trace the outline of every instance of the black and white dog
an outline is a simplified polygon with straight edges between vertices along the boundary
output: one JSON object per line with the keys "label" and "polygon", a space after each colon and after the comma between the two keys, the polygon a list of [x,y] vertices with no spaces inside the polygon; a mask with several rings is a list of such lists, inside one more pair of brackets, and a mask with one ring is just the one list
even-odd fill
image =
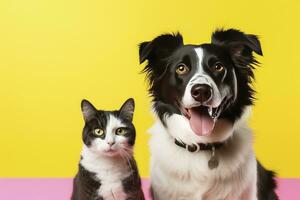
{"label": "black and white dog", "polygon": [[257,36],[244,33],[234,29],[218,30],[212,34],[211,43],[196,45],[184,45],[182,36],[178,33],[161,35],[149,42],[140,43],[139,55],[141,64],[147,59],[148,63],[143,71],[147,73],[150,84],[149,92],[153,98],[153,107],[158,119],[151,129],[152,137],[150,142],[151,154],[151,179],[152,195],[155,200],[272,200],[278,199],[274,191],[276,187],[273,172],[266,170],[256,159],[252,145],[253,141],[252,134],[246,123],[253,101],[254,91],[250,85],[254,77],[253,70],[258,63],[252,53],[262,55],[261,47]]}

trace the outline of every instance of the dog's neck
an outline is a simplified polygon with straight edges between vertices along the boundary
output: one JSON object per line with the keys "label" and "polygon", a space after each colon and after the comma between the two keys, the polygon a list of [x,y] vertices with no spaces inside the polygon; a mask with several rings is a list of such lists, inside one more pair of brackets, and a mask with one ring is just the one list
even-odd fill
{"label": "dog's neck", "polygon": [[201,151],[210,151],[212,150],[221,148],[226,142],[227,141],[222,142],[206,143],[201,143],[187,144],[183,142],[176,139],[174,139],[174,143],[178,146],[185,149],[190,152],[193,153]]}
{"label": "dog's neck", "polygon": [[[172,127],[171,124],[166,124],[169,126],[162,124],[160,120],[157,120],[155,124],[151,128],[149,131],[152,135],[151,139],[150,144],[152,150],[152,154],[155,154],[159,158],[162,151],[166,151],[167,157],[174,154],[181,154],[189,158],[200,158],[204,157],[203,161],[205,165],[210,165],[209,169],[214,169],[218,166],[218,162],[223,164],[236,159],[243,159],[238,156],[240,155],[249,155],[252,151],[252,138],[251,129],[248,128],[246,121],[240,122],[231,127],[231,131],[229,137],[224,140],[207,140],[206,141],[201,138],[197,137],[193,137],[194,133],[186,133],[184,128],[187,127],[181,127],[174,123]],[[175,143],[175,139],[183,142],[190,145],[200,143],[205,144],[209,144],[208,150],[206,150],[195,152],[197,151],[191,153],[189,150],[186,150],[186,145],[184,148]],[[173,136],[180,133],[184,136],[186,135],[191,137],[192,139],[187,138],[188,143]],[[218,144],[221,143],[218,147],[213,149],[214,145],[211,144]],[[217,162],[216,164],[214,157],[215,153],[217,157]],[[171,132],[172,131],[177,131],[177,133]],[[199,139],[193,141],[193,139]],[[219,137],[214,137],[216,139]]]}

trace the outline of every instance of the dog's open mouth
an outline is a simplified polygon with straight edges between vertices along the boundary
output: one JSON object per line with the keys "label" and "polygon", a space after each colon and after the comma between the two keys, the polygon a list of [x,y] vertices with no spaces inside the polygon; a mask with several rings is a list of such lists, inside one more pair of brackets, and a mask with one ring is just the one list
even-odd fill
{"label": "dog's open mouth", "polygon": [[209,135],[212,131],[214,127],[218,108],[207,107],[205,106],[199,106],[197,107],[189,108],[185,108],[184,116],[188,119],[191,128],[197,135],[201,136],[204,136]]}
{"label": "dog's open mouth", "polygon": [[224,98],[222,102],[219,106],[215,108],[207,106],[198,106],[190,108],[183,108],[183,114],[187,119],[189,122],[190,126],[194,133],[200,136],[207,136],[211,134],[214,128],[216,120],[220,115],[222,111],[228,107],[229,103],[228,99]]}

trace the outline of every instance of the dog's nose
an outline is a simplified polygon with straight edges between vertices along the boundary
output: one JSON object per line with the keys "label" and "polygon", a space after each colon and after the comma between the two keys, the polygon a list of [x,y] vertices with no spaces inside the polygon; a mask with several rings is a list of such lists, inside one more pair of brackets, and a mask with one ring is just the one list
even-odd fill
{"label": "dog's nose", "polygon": [[209,85],[205,84],[197,84],[193,86],[191,90],[191,94],[193,98],[197,101],[202,103],[206,102],[212,98],[212,89]]}

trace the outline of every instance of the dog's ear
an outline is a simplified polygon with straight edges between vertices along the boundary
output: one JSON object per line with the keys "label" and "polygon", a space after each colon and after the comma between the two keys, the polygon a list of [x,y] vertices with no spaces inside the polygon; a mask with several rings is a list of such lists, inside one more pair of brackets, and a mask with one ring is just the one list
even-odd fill
{"label": "dog's ear", "polygon": [[248,34],[246,34],[240,31],[235,29],[231,29],[225,30],[219,29],[221,30],[217,30],[212,34],[211,41],[214,45],[215,44],[227,47],[230,51],[234,58],[238,57],[240,58],[244,58],[249,61],[253,60],[253,55],[252,53],[254,52],[259,55],[263,55],[259,39],[256,35]]}
{"label": "dog's ear", "polygon": [[139,45],[139,56],[140,64],[147,60],[148,62],[142,71],[146,73],[150,84],[151,85],[149,91],[153,90],[153,86],[163,77],[167,70],[168,60],[167,58],[178,48],[183,45],[183,39],[180,33],[174,34],[167,34],[161,35],[149,42],[144,42]]}
{"label": "dog's ear", "polygon": [[141,44],[140,42],[139,49],[139,58],[140,64],[144,62],[148,57],[151,49],[153,48],[151,47],[150,46],[150,42],[142,42]]}
{"label": "dog's ear", "polygon": [[175,33],[177,34],[167,34],[161,35],[149,42],[142,42],[139,46],[139,57],[140,63],[143,63],[146,59],[150,63],[156,62],[157,60],[165,58],[169,56],[173,52],[180,46],[183,45],[183,39],[180,33]]}

